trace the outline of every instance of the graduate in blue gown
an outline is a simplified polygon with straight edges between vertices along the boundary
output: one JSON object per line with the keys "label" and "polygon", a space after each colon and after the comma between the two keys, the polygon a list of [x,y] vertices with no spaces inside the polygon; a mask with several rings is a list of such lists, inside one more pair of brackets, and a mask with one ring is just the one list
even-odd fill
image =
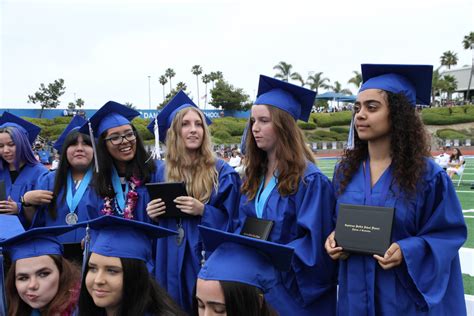
{"label": "graduate in blue gown", "polygon": [[278,284],[265,296],[268,302],[282,315],[334,315],[336,307],[336,283],[337,266],[329,257],[324,249],[324,241],[334,228],[333,221],[335,202],[334,192],[328,178],[315,166],[313,155],[306,146],[303,134],[296,124],[297,119],[307,121],[316,95],[310,90],[265,76],[260,76],[259,88],[257,98],[251,110],[250,123],[245,144],[246,160],[245,179],[242,186],[242,197],[240,207],[241,224],[248,217],[270,220],[274,223],[268,240],[293,247],[295,254],[290,270],[279,274]]}
{"label": "graduate in blue gown", "polygon": [[4,182],[6,191],[5,196],[6,200],[0,201],[0,214],[17,214],[25,227],[29,226],[24,215],[24,208],[32,208],[28,200],[24,201],[23,197],[25,193],[36,188],[38,179],[49,171],[44,166],[35,159],[31,146],[36,138],[40,131],[39,127],[8,112],[4,112],[0,119],[0,181]]}
{"label": "graduate in blue gown", "polygon": [[154,260],[152,242],[158,238],[164,238],[177,233],[157,226],[137,221],[129,220],[119,217],[105,215],[87,222],[78,224],[78,226],[88,226],[91,232],[90,247],[87,247],[83,277],[77,315],[129,315],[160,316],[177,316],[184,315],[176,304],[162,288],[158,286],[149,270],[148,262]]}
{"label": "graduate in blue gown", "polygon": [[8,254],[12,263],[7,273],[5,282],[7,311],[1,306],[2,297],[0,297],[0,315],[54,315],[67,316],[72,315],[79,296],[80,276],[80,268],[63,257],[63,248],[56,236],[72,230],[74,226],[41,227],[24,231],[23,227],[18,218],[0,214],[0,273],[0,284],[2,295],[3,287],[2,281],[3,277],[2,250]]}
{"label": "graduate in blue gown", "polygon": [[[216,158],[212,150],[210,135],[208,126],[210,122],[187,96],[184,92],[180,91],[157,116],[157,131],[162,142],[166,142],[167,150],[165,160],[158,168],[155,182],[185,182],[188,196],[177,197],[176,202],[178,209],[192,216],[184,218],[161,218],[166,211],[166,205],[159,199],[152,200],[147,207],[148,215],[161,226],[179,231],[180,236],[157,240],[156,276],[158,281],[182,307],[186,312],[191,310],[193,288],[204,256],[204,250],[197,227],[200,224],[226,231],[232,231],[237,221],[240,196],[240,177],[225,161]],[[148,128],[154,132],[156,119],[150,123]]]}
{"label": "graduate in blue gown", "polygon": [[294,249],[284,245],[241,235],[224,232],[203,226],[198,226],[206,249],[213,252],[206,261],[198,274],[194,304],[194,315],[210,315],[225,314],[229,316],[243,315],[262,316],[274,316],[278,315],[266,301],[263,295],[272,289],[278,281],[278,271],[288,271],[291,265]]}
{"label": "graduate in blue gown", "polygon": [[[49,173],[39,181],[39,187],[41,190],[30,191],[24,196],[29,200],[42,200],[44,203],[37,210],[32,221],[32,227],[70,225],[87,220],[87,215],[86,208],[82,207],[82,204],[86,203],[86,197],[95,189],[91,184],[93,173],[93,150],[91,141],[89,136],[78,131],[79,127],[86,123],[85,119],[79,116],[75,116],[60,136],[53,146],[60,154],[60,162],[57,170]],[[63,243],[72,243],[81,242],[85,234],[85,229],[77,229],[57,237]]]}
{"label": "graduate in blue gown", "polygon": [[325,246],[332,258],[340,259],[338,310],[338,315],[466,315],[466,310],[458,251],[465,241],[467,233],[460,204],[451,181],[447,175],[430,157],[428,137],[421,120],[415,109],[415,104],[430,104],[432,65],[389,65],[363,64],[362,69],[363,83],[354,106],[354,123],[355,129],[353,145],[345,153],[335,172],[334,185],[337,196],[337,203],[391,207],[395,209],[390,246],[383,256],[375,255],[348,254],[336,244],[337,236],[333,233],[328,237]]}
{"label": "graduate in blue gown", "polygon": [[96,152],[98,171],[94,172],[93,181],[95,190],[91,190],[85,197],[87,201],[80,207],[85,207],[89,218],[90,219],[103,215],[113,215],[145,222],[150,221],[145,211],[148,200],[148,194],[145,187],[145,183],[149,182],[156,169],[155,163],[149,158],[142,141],[136,129],[131,122],[133,118],[140,116],[139,112],[116,102],[110,101],[103,106],[90,118],[90,122],[80,127],[80,132],[90,134],[92,138],[97,138]]}

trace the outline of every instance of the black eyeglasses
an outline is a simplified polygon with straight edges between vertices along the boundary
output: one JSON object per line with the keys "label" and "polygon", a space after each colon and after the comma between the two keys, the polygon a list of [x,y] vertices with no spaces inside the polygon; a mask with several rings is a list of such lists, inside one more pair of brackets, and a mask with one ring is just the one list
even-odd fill
{"label": "black eyeglasses", "polygon": [[105,141],[110,141],[111,144],[116,145],[120,145],[123,141],[123,139],[125,139],[130,142],[136,140],[136,135],[134,131],[130,131],[123,135],[115,135],[105,139]]}

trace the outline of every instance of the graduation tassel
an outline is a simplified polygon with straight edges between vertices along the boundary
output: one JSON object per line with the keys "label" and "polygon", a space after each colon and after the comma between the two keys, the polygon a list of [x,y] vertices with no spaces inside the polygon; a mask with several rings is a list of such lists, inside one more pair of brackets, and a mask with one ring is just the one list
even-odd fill
{"label": "graduation tassel", "polygon": [[89,223],[86,228],[86,233],[84,239],[84,250],[83,255],[82,272],[83,277],[85,274],[85,270],[87,266],[88,262],[90,247],[90,230]]}
{"label": "graduation tassel", "polygon": [[154,120],[154,129],[155,145],[154,149],[152,152],[150,157],[147,161],[151,159],[157,160],[161,160],[161,154],[159,136],[159,132],[158,121],[156,117]]}
{"label": "graduation tassel", "polygon": [[350,150],[354,149],[354,120],[355,112],[354,112],[351,119],[350,128],[348,137],[347,144],[346,148]]}
{"label": "graduation tassel", "polygon": [[95,169],[96,173],[99,173],[99,169],[98,162],[96,146],[92,128],[90,120],[88,120],[89,132],[89,134],[91,141],[93,149],[94,159]]}

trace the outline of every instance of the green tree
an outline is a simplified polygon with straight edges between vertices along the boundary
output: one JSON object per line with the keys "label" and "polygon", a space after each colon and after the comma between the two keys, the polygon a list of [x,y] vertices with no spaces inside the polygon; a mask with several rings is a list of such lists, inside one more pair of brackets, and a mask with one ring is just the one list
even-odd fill
{"label": "green tree", "polygon": [[326,77],[322,77],[323,72],[317,72],[312,75],[308,76],[307,80],[307,84],[308,84],[310,89],[318,93],[320,88],[325,89],[327,89],[331,86],[328,84],[330,81],[330,79]]}
{"label": "green tree", "polygon": [[[463,48],[467,50],[472,50],[474,49],[474,32],[470,32],[470,34],[466,35],[463,40],[462,45],[463,43]],[[470,93],[471,87],[472,77],[474,74],[474,51],[473,51],[471,65],[471,72],[469,77],[467,93],[466,94],[466,100],[470,102]]]}
{"label": "green tree", "polygon": [[222,79],[217,81],[217,82],[214,88],[210,91],[212,96],[212,100],[210,104],[217,108],[220,106],[225,110],[243,110],[248,105],[249,101],[249,96],[245,94],[241,88],[236,88],[231,85]]}
{"label": "green tree", "polygon": [[168,81],[166,76],[165,75],[161,75],[159,78],[159,83],[162,85],[163,89],[163,99],[165,99],[165,86]]}
{"label": "green tree", "polygon": [[451,100],[451,96],[453,92],[457,89],[457,82],[454,76],[448,75],[444,75],[442,79],[441,80],[441,91],[447,93],[447,96],[448,100]]}
{"label": "green tree", "polygon": [[75,102],[76,103],[72,102],[69,102],[68,107],[68,109],[73,110],[75,110],[77,108],[82,108],[84,106],[85,102],[80,98],[78,98]]}
{"label": "green tree", "polygon": [[297,72],[293,72],[290,76],[292,80],[299,81],[302,87],[306,86],[305,85],[305,82],[302,76]]}
{"label": "green tree", "polygon": [[42,83],[40,85],[39,91],[35,92],[34,95],[28,95],[28,103],[36,104],[36,103],[40,104],[41,108],[39,117],[41,118],[45,108],[57,108],[60,103],[59,99],[65,92],[64,79],[57,79],[53,83],[49,83],[47,87]]}
{"label": "green tree", "polygon": [[169,78],[170,86],[170,92],[172,89],[172,83],[171,78],[172,78],[176,75],[175,71],[171,68],[167,68],[169,69],[166,69],[165,73],[165,77],[168,78]]}
{"label": "green tree", "polygon": [[441,65],[443,66],[447,66],[448,69],[450,69],[450,67],[457,64],[458,60],[457,54],[452,51],[447,51],[443,53],[443,54],[440,58]]}
{"label": "green tree", "polygon": [[194,65],[191,70],[192,74],[194,74],[196,76],[197,86],[197,101],[199,107],[199,75],[201,75],[203,71],[201,66],[199,65]]}
{"label": "green tree", "polygon": [[362,76],[360,72],[358,71],[353,71],[354,76],[353,77],[349,79],[347,83],[351,83],[355,85],[357,89],[359,89],[362,83]]}
{"label": "green tree", "polygon": [[275,75],[274,77],[283,81],[284,81],[288,82],[290,77],[292,73],[292,65],[283,61],[281,61],[281,62],[273,67],[273,69],[278,71]]}
{"label": "green tree", "polygon": [[343,89],[341,83],[340,84],[337,80],[336,82],[335,80],[334,85],[331,86],[332,90],[336,93],[340,93],[346,95],[352,95],[352,92],[348,89]]}
{"label": "green tree", "polygon": [[205,102],[204,109],[206,109],[207,105],[207,95],[208,91],[207,86],[210,81],[211,83],[211,76],[208,74],[206,74],[201,77],[201,78],[203,82],[205,85]]}
{"label": "green tree", "polygon": [[220,71],[215,71],[217,72],[212,72],[209,74],[211,82],[213,83],[213,89],[215,86],[215,81],[217,81],[223,79],[223,73]]}
{"label": "green tree", "polygon": [[432,86],[431,93],[432,103],[436,102],[435,101],[435,97],[439,95],[440,95],[442,87],[442,77],[440,74],[440,67],[436,68],[433,72],[432,79]]}

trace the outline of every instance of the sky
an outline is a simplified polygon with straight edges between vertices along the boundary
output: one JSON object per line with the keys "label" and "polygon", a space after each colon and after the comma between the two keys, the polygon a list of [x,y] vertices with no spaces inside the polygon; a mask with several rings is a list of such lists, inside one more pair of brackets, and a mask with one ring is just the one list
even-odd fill
{"label": "sky", "polygon": [[[321,72],[333,82],[337,80],[356,94],[356,88],[347,82],[362,63],[386,63],[431,64],[438,68],[442,53],[451,49],[458,54],[458,66],[471,65],[473,53],[462,48],[463,37],[474,30],[474,9],[472,0],[400,0],[394,1],[372,0],[308,0],[237,0],[40,0],[0,0],[0,108],[38,108],[28,102],[28,97],[38,90],[41,83],[48,84],[61,77],[65,80],[66,92],[60,99],[62,109],[77,98],[83,99],[87,109],[98,108],[110,100],[132,103],[138,109],[154,108],[163,101],[163,87],[157,80],[170,67],[177,73],[171,84],[184,81],[194,102],[198,103],[196,77],[191,72],[192,65],[200,65],[205,73],[222,71],[225,80],[255,99],[260,74],[274,76],[276,71],[272,68],[282,60],[288,63],[305,78],[313,72]],[[204,85],[199,78],[200,106],[204,107]],[[170,88],[169,83],[164,86],[167,94]]]}

